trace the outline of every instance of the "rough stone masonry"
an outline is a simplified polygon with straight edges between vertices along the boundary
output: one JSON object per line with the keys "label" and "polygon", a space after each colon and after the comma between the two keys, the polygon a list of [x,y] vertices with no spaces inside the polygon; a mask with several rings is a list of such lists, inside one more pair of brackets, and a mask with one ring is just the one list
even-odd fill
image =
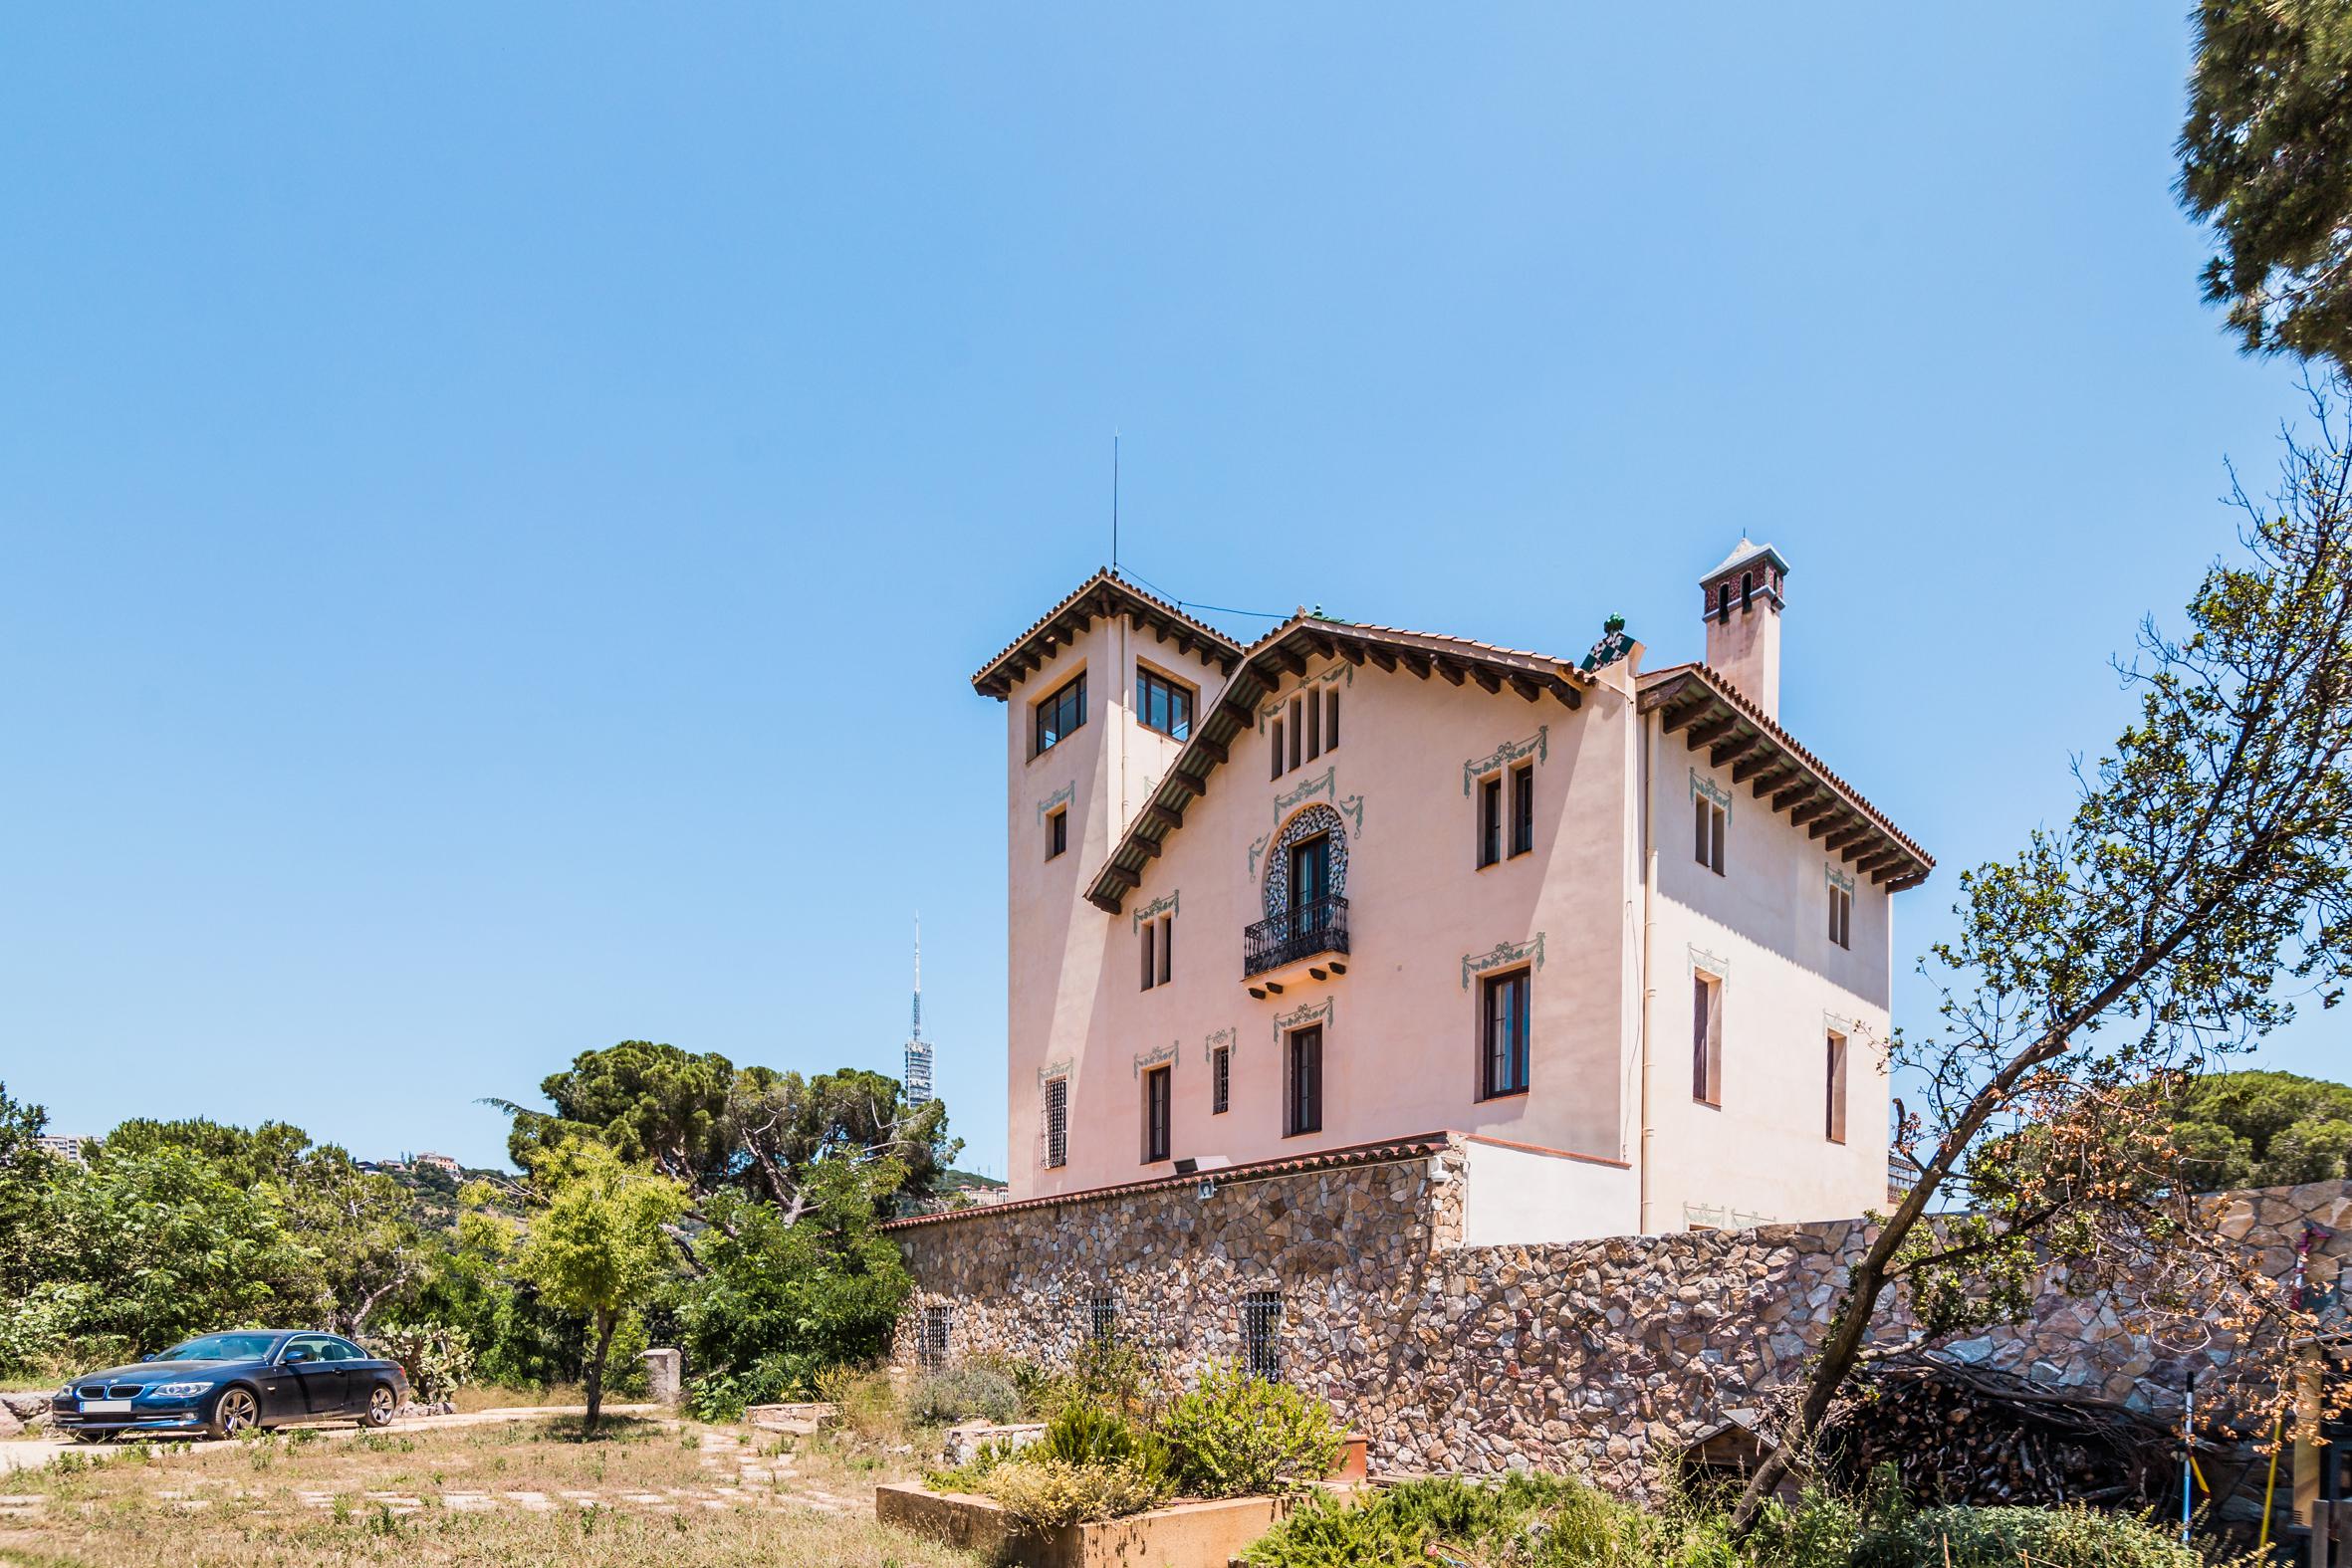
{"label": "rough stone masonry", "polygon": [[[1461,1246],[1462,1142],[1450,1137],[1420,1145],[1310,1157],[1265,1173],[1222,1173],[1205,1197],[1194,1178],[891,1223],[918,1285],[901,1323],[896,1355],[907,1364],[995,1356],[1060,1362],[1108,1311],[1117,1331],[1180,1377],[1244,1353],[1245,1300],[1252,1292],[1280,1292],[1276,1348],[1283,1378],[1326,1400],[1369,1441],[1375,1467],[1481,1472],[1513,1467],[1573,1471],[1627,1494],[1646,1490],[1652,1466],[1800,1371],[1870,1231],[1862,1220],[1523,1246]],[[2028,1322],[1943,1347],[1944,1354],[2146,1409],[2177,1408],[2187,1375],[2224,1366],[2233,1354],[2226,1336],[2198,1349],[2162,1348],[2131,1329],[2137,1302],[2050,1289]],[[2219,1229],[2262,1249],[2265,1269],[2285,1278],[2308,1224],[2339,1233],[2352,1210],[2352,1182],[2228,1194],[2215,1202]],[[2351,1239],[2315,1239],[2309,1277],[2325,1291]]]}

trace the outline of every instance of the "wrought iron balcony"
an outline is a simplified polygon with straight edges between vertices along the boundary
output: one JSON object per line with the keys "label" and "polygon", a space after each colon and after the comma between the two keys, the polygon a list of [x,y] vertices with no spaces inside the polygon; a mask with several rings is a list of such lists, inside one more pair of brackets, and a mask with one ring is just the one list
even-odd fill
{"label": "wrought iron balcony", "polygon": [[1333,896],[1315,900],[1245,928],[1245,979],[1267,974],[1303,959],[1324,954],[1345,954],[1349,953],[1348,907],[1346,898]]}

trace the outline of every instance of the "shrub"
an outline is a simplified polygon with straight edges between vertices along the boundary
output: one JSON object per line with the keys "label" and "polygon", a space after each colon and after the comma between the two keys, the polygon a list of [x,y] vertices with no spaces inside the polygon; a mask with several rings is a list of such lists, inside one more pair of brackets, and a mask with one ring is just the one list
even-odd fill
{"label": "shrub", "polygon": [[706,1374],[688,1381],[685,1404],[695,1419],[716,1424],[739,1421],[748,1406],[788,1401],[803,1392],[795,1371],[784,1357],[762,1357],[740,1371]]}
{"label": "shrub", "polygon": [[1022,1452],[1008,1441],[982,1443],[966,1462],[959,1466],[924,1470],[924,1485],[933,1491],[969,1493],[981,1492],[986,1478],[1001,1465],[1014,1459]]}
{"label": "shrub", "polygon": [[999,1501],[1016,1523],[1033,1532],[1119,1517],[1146,1509],[1165,1496],[1165,1484],[1126,1464],[1074,1464],[1054,1457],[1024,1458],[997,1465],[981,1483],[986,1493]]}
{"label": "shrub", "polygon": [[865,1442],[894,1443],[904,1440],[904,1425],[896,1390],[886,1372],[876,1369],[834,1365],[815,1375],[815,1392],[818,1399],[835,1405],[842,1428],[855,1438]]}
{"label": "shrub", "polygon": [[1206,1498],[1270,1492],[1324,1477],[1337,1465],[1342,1446],[1341,1435],[1325,1407],[1290,1387],[1252,1376],[1237,1365],[1209,1372],[1194,1390],[1175,1399],[1159,1418],[1156,1429],[1172,1451],[1174,1478],[1179,1490]]}
{"label": "shrub", "polygon": [[1122,1466],[1133,1469],[1156,1484],[1168,1480],[1172,1467],[1169,1448],[1158,1436],[1135,1426],[1123,1416],[1084,1405],[1072,1405],[1051,1420],[1036,1447],[1038,1457],[1078,1466]]}
{"label": "shrub", "polygon": [[999,1423],[1013,1422],[1020,1414],[1023,1401],[1013,1381],[1002,1373],[982,1367],[968,1367],[925,1377],[915,1384],[906,1402],[907,1415],[917,1423],[946,1424],[977,1418]]}
{"label": "shrub", "polygon": [[1948,1506],[1902,1514],[1864,1527],[1848,1561],[1851,1568],[2007,1568],[2028,1557],[2039,1568],[2201,1568],[2198,1551],[2143,1518],[2094,1512],[2080,1507],[1988,1507]]}
{"label": "shrub", "polygon": [[[1592,1546],[1586,1532],[1527,1531],[1544,1509],[1589,1501],[1605,1509],[1620,1506],[1573,1481],[1543,1476],[1514,1474],[1498,1484],[1483,1484],[1452,1477],[1411,1480],[1386,1489],[1359,1507],[1316,1494],[1241,1555],[1244,1562],[1268,1568],[1399,1568],[1427,1563],[1427,1545],[1436,1540],[1480,1548],[1512,1547],[1512,1562],[1609,1564],[1617,1555],[1606,1551],[1583,1556]],[[1570,1555],[1549,1555],[1554,1547],[1569,1547]]]}
{"label": "shrub", "polygon": [[430,1404],[452,1398],[456,1390],[472,1380],[476,1358],[470,1336],[454,1325],[396,1326],[373,1330],[366,1336],[370,1350],[400,1365],[408,1379],[414,1399]]}

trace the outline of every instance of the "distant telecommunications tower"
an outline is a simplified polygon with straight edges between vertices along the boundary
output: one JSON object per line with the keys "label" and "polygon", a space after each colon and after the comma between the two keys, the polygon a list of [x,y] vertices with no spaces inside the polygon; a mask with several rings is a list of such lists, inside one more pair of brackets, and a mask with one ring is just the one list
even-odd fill
{"label": "distant telecommunications tower", "polygon": [[914,980],[912,1007],[912,1032],[905,1046],[903,1081],[905,1102],[909,1108],[923,1106],[934,1098],[933,1078],[934,1046],[921,1037],[920,963],[920,926],[918,913],[915,921]]}

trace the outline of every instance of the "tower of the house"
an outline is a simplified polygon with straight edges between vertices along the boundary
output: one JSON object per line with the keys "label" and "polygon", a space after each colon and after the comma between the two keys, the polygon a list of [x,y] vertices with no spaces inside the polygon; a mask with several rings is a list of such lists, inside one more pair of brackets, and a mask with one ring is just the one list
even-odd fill
{"label": "tower of the house", "polygon": [[1780,620],[1788,563],[1770,545],[1758,545],[1744,537],[1729,557],[1701,580],[1706,631],[1706,662],[1768,716],[1777,719],[1780,667]]}

